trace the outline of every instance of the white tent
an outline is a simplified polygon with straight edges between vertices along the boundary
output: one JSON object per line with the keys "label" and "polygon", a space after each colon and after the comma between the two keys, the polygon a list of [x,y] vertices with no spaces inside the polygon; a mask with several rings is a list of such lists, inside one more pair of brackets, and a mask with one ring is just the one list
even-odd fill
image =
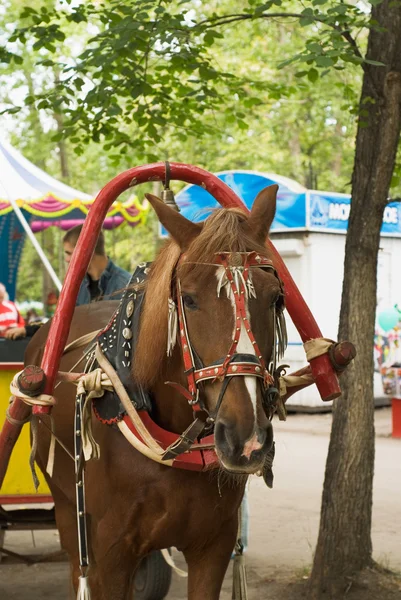
{"label": "white tent", "polygon": [[[57,288],[61,290],[61,283],[43,252],[37,240],[29,227],[27,215],[23,214],[18,205],[18,201],[35,200],[39,201],[48,197],[60,200],[91,200],[90,196],[72,188],[58,181],[37,167],[25,158],[6,141],[0,139],[0,280],[6,285],[10,298],[14,299],[18,266],[24,242],[24,231],[28,235]],[[9,203],[14,208],[13,212],[9,212]]]}
{"label": "white tent", "polygon": [[85,200],[90,200],[91,196],[75,189],[55,179],[37,167],[24,157],[14,148],[4,140],[0,140],[0,200],[10,200],[11,198],[15,200],[38,200],[46,196],[52,196],[64,200],[72,200],[76,199]]}

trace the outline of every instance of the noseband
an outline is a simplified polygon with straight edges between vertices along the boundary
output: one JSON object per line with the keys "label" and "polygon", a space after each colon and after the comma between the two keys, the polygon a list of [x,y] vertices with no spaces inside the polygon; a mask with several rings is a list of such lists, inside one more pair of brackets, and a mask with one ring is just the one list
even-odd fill
{"label": "noseband", "polygon": [[[175,294],[177,301],[179,336],[187,381],[187,389],[175,382],[166,382],[183,394],[195,412],[204,411],[209,415],[208,422],[213,424],[222,402],[226,390],[231,378],[237,376],[258,378],[262,386],[265,412],[270,419],[274,412],[274,407],[278,394],[274,377],[277,352],[281,352],[282,348],[277,349],[277,333],[276,320],[280,317],[282,330],[283,326],[281,318],[282,307],[279,316],[275,314],[275,326],[272,356],[272,374],[268,370],[251,328],[247,310],[247,299],[256,296],[252,281],[251,268],[261,268],[271,271],[278,279],[282,292],[282,284],[271,260],[255,252],[233,253],[223,252],[216,255],[215,262],[210,266],[223,267],[217,290],[218,298],[222,288],[226,287],[228,296],[230,289],[234,298],[235,314],[235,325],[231,345],[225,357],[205,367],[190,342],[188,332],[180,281],[177,276]],[[200,394],[199,384],[205,380],[219,381],[223,383],[213,415],[209,412]],[[254,354],[236,353],[241,334],[244,329],[253,347]],[[170,332],[169,339],[175,339],[174,332]],[[179,262],[183,263],[186,257],[182,256]],[[176,323],[177,319],[170,319],[170,323]],[[170,299],[170,308],[175,304]]]}

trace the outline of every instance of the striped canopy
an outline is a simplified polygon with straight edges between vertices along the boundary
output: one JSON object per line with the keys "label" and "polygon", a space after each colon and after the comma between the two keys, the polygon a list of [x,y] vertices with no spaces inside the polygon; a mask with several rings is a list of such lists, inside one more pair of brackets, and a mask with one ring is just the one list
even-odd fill
{"label": "striped canopy", "polygon": [[[10,202],[10,198],[16,201],[31,228],[35,233],[53,225],[66,230],[83,222],[94,200],[90,195],[79,191],[55,179],[37,167],[25,158],[7,142],[0,140],[0,282],[4,283],[11,299],[15,297],[16,280],[20,258],[25,238],[25,233]],[[133,227],[142,221],[147,210],[135,197],[125,202],[114,202],[103,225],[107,229],[113,229],[125,221]]]}

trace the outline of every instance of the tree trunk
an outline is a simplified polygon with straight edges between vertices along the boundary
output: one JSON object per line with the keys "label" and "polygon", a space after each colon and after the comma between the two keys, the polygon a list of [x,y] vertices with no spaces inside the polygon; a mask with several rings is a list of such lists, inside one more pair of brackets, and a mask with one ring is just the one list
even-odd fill
{"label": "tree trunk", "polygon": [[[64,181],[68,181],[69,179],[68,157],[66,144],[65,140],[61,139],[57,143],[59,151],[60,166],[61,176]],[[63,118],[61,114],[54,112],[54,118],[57,124],[57,128],[58,132],[61,132],[63,128]]]}
{"label": "tree trunk", "polygon": [[320,527],[310,584],[310,599],[315,600],[324,597],[339,599],[353,576],[372,563],[371,523],[374,458],[373,342],[376,304],[376,281],[377,261],[383,212],[386,205],[400,134],[401,116],[401,4],[385,0],[372,9],[372,18],[383,27],[383,31],[371,30],[368,43],[367,58],[385,63],[385,67],[366,65],[360,103],[360,120],[357,134],[355,159],[352,183],[352,200],[346,245],[343,290],[340,319],[339,338],[352,340],[357,348],[357,358],[342,378],[342,396],[335,402],[331,436],[325,474]]}

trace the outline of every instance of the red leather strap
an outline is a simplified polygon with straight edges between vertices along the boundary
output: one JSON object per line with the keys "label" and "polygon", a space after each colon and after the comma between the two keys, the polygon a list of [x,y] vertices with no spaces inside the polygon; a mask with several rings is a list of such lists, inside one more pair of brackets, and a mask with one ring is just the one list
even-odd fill
{"label": "red leather strap", "polygon": [[[257,377],[265,380],[265,375],[261,366],[257,364],[249,362],[234,362],[236,363],[231,363],[225,368],[221,365],[217,366],[213,366],[195,371],[195,377],[196,383],[206,380],[224,378],[224,376],[246,376],[248,375]],[[273,378],[268,374],[269,379],[273,382]]]}
{"label": "red leather strap", "polygon": [[[247,284],[249,277],[249,268],[255,267],[272,269],[277,274],[271,260],[254,252],[247,253],[221,253],[217,255],[213,265],[224,267],[226,276],[230,284],[235,304],[235,328],[232,343],[222,364],[196,369],[188,334],[179,278],[177,282],[177,303],[179,330],[179,336],[182,352],[185,372],[188,384],[188,390],[178,383],[166,382],[180,392],[193,407],[195,412],[202,409],[198,402],[199,392],[197,387],[199,382],[210,379],[223,379],[227,376],[253,376],[263,379],[265,387],[273,385],[273,378],[269,373],[250,326],[247,313],[246,299],[249,295]],[[243,325],[251,343],[260,364],[249,362],[231,362],[236,353],[241,333]],[[238,257],[241,257],[241,264],[236,265],[232,264],[238,261]],[[186,258],[183,254],[178,263],[182,263]],[[238,271],[234,277],[233,271],[237,267]]]}

